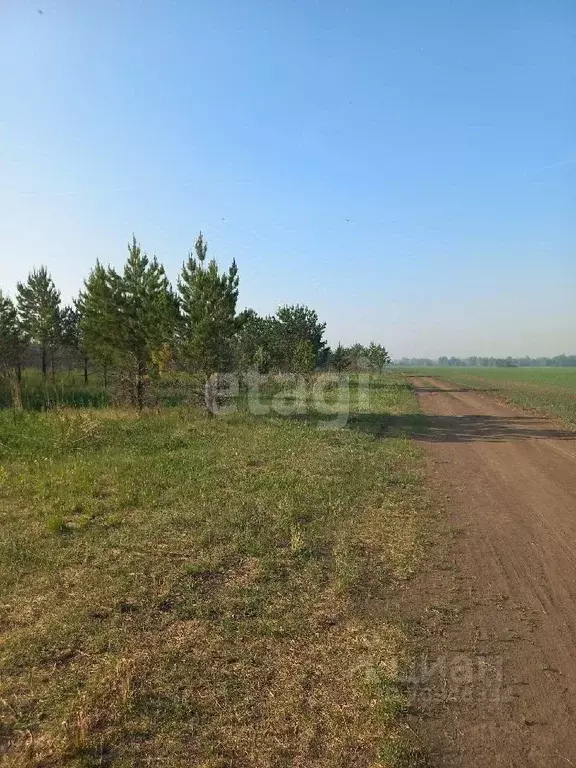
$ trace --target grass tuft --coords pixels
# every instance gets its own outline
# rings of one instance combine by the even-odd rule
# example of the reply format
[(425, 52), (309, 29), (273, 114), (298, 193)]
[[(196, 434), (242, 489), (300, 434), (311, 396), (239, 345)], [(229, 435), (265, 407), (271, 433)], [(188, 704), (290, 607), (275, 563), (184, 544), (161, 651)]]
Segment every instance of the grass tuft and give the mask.
[(46, 524), (47, 528), (51, 533), (58, 534), (62, 534), (69, 533), (71, 529), (68, 523), (61, 516), (57, 515), (52, 515), (47, 518)]

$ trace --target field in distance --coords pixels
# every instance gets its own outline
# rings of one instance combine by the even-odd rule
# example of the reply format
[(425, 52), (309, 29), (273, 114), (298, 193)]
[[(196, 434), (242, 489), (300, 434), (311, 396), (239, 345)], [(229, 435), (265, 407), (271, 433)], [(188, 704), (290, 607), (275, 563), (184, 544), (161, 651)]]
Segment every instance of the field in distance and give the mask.
[(0, 748), (5, 766), (128, 766), (147, 763), (203, 768), (296, 766), (336, 768), (414, 765), (420, 761), (396, 720), (407, 701), (394, 680), (407, 656), (406, 632), (385, 607), (390, 590), (410, 577), (419, 562), (430, 516), (420, 447), (408, 438), (400, 425), (387, 432), (389, 424), (410, 424), (418, 411), (413, 392), (403, 375), (393, 372), (375, 378), (369, 411), (362, 412), (352, 392), (352, 417), (344, 429), (319, 429), (314, 420), (239, 412), (210, 418), (199, 409), (177, 407), (139, 413), (115, 408), (55, 408), (42, 412), (0, 410), (0, 582), (2, 586), (1, 627)]
[(468, 367), (430, 367), (407, 369), (410, 373), (442, 379), (472, 389), (489, 391), (491, 395), (528, 409), (533, 409), (552, 417), (560, 419), (569, 424), (576, 424), (576, 367), (555, 368), (551, 367), (469, 368)]

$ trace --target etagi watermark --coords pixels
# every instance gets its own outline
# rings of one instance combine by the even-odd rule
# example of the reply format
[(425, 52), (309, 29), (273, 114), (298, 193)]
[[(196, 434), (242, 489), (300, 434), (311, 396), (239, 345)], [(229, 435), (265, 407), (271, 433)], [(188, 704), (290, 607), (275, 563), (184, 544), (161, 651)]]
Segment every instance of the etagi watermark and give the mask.
[[(242, 388), (246, 396), (246, 405), (250, 413), (261, 416), (273, 414), (283, 417), (313, 416), (315, 425), (325, 429), (336, 429), (344, 427), (348, 423), (352, 407), (358, 412), (370, 412), (370, 392), (372, 377), (369, 373), (359, 373), (352, 376), (346, 374), (330, 373), (317, 374), (312, 377), (294, 373), (286, 373), (271, 375), (261, 374), (256, 371), (249, 371), (242, 379)], [(241, 379), (236, 373), (226, 373), (211, 377), (205, 388), (205, 400), (207, 408), (215, 415), (228, 415), (236, 412), (241, 391)]]

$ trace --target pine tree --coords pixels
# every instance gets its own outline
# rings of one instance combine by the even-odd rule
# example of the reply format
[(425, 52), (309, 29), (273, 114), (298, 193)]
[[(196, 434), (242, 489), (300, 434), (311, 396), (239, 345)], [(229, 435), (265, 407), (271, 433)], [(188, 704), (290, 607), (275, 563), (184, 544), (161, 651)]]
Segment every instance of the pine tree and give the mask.
[[(180, 353), (187, 365), (192, 369), (202, 373), (207, 384), (212, 376), (228, 368), (231, 364), (233, 356), (233, 344), (239, 323), (236, 313), (239, 280), (237, 267), (234, 259), (227, 272), (219, 273), (218, 266), (213, 258), (206, 264), (207, 244), (200, 232), (195, 244), (195, 256), (191, 253), (183, 266), (178, 285), (182, 317)], [(213, 401), (213, 396), (207, 392), (208, 400)]]
[(368, 358), (368, 349), (362, 344), (357, 342), (346, 349), (350, 359), (350, 367), (356, 371), (362, 371), (370, 368), (371, 364)]
[(153, 354), (172, 341), (177, 321), (177, 301), (171, 289), (163, 268), (155, 258), (149, 261), (134, 237), (128, 248), (128, 258), (122, 274), (98, 264), (85, 282), (85, 288), (77, 304), (82, 315), (81, 326), (85, 349), (100, 360), (110, 358), (123, 370), (129, 383), (132, 402), (141, 410), (143, 406), (145, 386)]
[(235, 363), (238, 371), (243, 372), (255, 367), (261, 373), (267, 373), (272, 362), (271, 329), (273, 319), (269, 317), (261, 317), (252, 309), (246, 309), (237, 315), (238, 329), (235, 340)]
[(22, 408), (21, 387), (21, 373), (22, 357), (27, 345), (27, 341), (17, 314), (15, 305), (9, 298), (4, 296), (0, 289), (0, 375), (6, 376), (10, 382), (12, 388), (14, 407)]
[(60, 294), (46, 268), (42, 265), (38, 270), (34, 270), (30, 273), (26, 283), (17, 283), (17, 304), (23, 328), (31, 341), (39, 345), (42, 357), (42, 375), (46, 378), (48, 353), (52, 359), (52, 371), (54, 375), (54, 351), (58, 341), (59, 331)]
[(84, 290), (80, 294), (76, 304), (79, 315), (78, 332), (81, 337), (84, 354), (103, 367), (106, 385), (106, 370), (114, 362), (115, 345), (116, 341), (113, 330), (118, 321), (116, 316), (117, 308), (113, 289), (111, 283), (117, 279), (115, 273), (110, 273), (98, 262), (84, 283)]
[(278, 353), (278, 358), (277, 362), (280, 367), (288, 368), (292, 367), (297, 348), (301, 342), (308, 342), (312, 348), (315, 360), (326, 345), (323, 339), (326, 323), (320, 323), (316, 311), (302, 305), (286, 306), (278, 307), (275, 320), (274, 335), (276, 339), (274, 345)]
[(390, 357), (387, 351), (383, 345), (371, 342), (366, 352), (366, 355), (371, 365), (377, 369), (381, 373), (383, 369), (390, 361)]
[(349, 367), (351, 361), (348, 353), (346, 349), (339, 343), (333, 355), (332, 360), (332, 364), (336, 370), (339, 373)]

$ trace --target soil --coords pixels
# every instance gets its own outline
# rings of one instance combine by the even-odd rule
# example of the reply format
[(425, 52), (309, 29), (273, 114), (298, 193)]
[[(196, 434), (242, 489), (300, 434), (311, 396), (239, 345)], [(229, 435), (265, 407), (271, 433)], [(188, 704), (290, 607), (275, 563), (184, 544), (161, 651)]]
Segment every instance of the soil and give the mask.
[(429, 418), (430, 430), (415, 437), (428, 449), (430, 476), (447, 504), (449, 528), (420, 581), (428, 609), (421, 625), (424, 654), (419, 657), (408, 679), (416, 705), (410, 725), (430, 751), (432, 765), (446, 767), (487, 768), (576, 767), (576, 434), (539, 417), (501, 403), (480, 392), (463, 389), (436, 379), (420, 377), (412, 379), (423, 411)]

